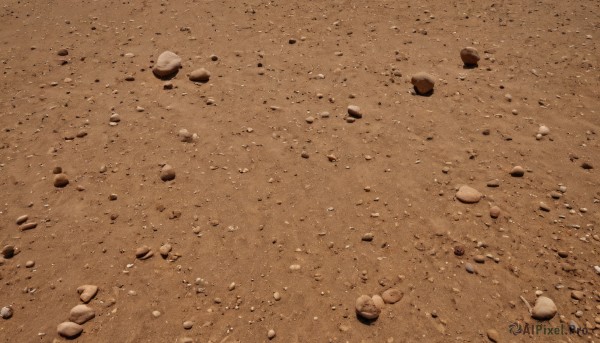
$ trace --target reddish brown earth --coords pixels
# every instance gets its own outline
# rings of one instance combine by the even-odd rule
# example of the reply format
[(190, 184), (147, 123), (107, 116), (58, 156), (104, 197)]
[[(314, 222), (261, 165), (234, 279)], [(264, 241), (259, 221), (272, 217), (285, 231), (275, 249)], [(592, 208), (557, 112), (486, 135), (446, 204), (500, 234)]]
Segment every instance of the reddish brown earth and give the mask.
[[(273, 1), (4, 1), (0, 10), (0, 58), (2, 69), (0, 104), (0, 247), (14, 245), (17, 255), (0, 261), (0, 305), (12, 308), (13, 318), (0, 320), (0, 342), (61, 342), (56, 326), (68, 319), (70, 309), (81, 303), (76, 289), (83, 284), (98, 285), (99, 291), (89, 303), (96, 317), (85, 324), (79, 342), (263, 342), (274, 329), (276, 342), (488, 342), (488, 329), (496, 330), (500, 342), (600, 342), (600, 276), (593, 267), (600, 265), (600, 147), (599, 1)], [(538, 293), (553, 299), (559, 312), (545, 327), (575, 324), (588, 332), (578, 335), (511, 335), (510, 323), (536, 324), (521, 297), (533, 305)], [(392, 286), (405, 293), (400, 302), (386, 305), (376, 321), (367, 323), (356, 318), (355, 301), (361, 295), (380, 294)], [(150, 71), (160, 52), (173, 51), (184, 60), (170, 90)], [(414, 96), (410, 79), (417, 71), (431, 74), (437, 82), (432, 96)], [(464, 69), (459, 50), (473, 45), (482, 57), (477, 68)], [(468, 185), (482, 194), (480, 202), (466, 205), (454, 196), (460, 185)], [(185, 74), (202, 67), (212, 74), (208, 83), (193, 84)], [(64, 189), (53, 186), (53, 169), (60, 166), (70, 182)], [(348, 105), (360, 106), (363, 117), (350, 124), (345, 119)], [(14, 221), (25, 213), (38, 226), (23, 232)], [(164, 183), (159, 176), (162, 164), (172, 165), (177, 176)], [(146, 260), (135, 259), (136, 248), (147, 245), (155, 254)], [(182, 142), (177, 134), (182, 128), (199, 136), (192, 142)], [(167, 242), (173, 247), (168, 259), (161, 258), (158, 249)], [(517, 164), (526, 170), (522, 178), (508, 174)], [(550, 128), (550, 134), (535, 139), (540, 124)], [(118, 125), (109, 125), (112, 112), (120, 114)], [(573, 289), (584, 292), (581, 300), (571, 299)], [(489, 215), (493, 205), (501, 209), (497, 219)], [(500, 187), (486, 186), (496, 178)], [(485, 264), (473, 260), (483, 254)]]

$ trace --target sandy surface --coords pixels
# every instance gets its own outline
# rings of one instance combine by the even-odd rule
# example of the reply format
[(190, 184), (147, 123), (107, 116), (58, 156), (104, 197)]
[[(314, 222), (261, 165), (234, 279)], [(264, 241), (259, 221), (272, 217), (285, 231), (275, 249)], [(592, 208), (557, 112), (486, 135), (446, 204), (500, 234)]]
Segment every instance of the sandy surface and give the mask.
[[(15, 246), (17, 255), (0, 261), (0, 305), (12, 308), (12, 318), (0, 320), (0, 342), (62, 342), (56, 328), (81, 301), (76, 289), (83, 284), (98, 285), (99, 291), (89, 303), (96, 317), (84, 324), (78, 342), (263, 342), (274, 329), (276, 342), (488, 342), (488, 329), (503, 342), (600, 341), (600, 276), (593, 267), (600, 265), (600, 147), (599, 1), (249, 1), (4, 1), (0, 9), (1, 75), (0, 116), (0, 247)], [(536, 324), (521, 297), (533, 306), (539, 294), (552, 298), (559, 312), (545, 326), (578, 325), (587, 335), (511, 335), (510, 323)], [(405, 295), (398, 303), (385, 305), (377, 320), (369, 323), (358, 319), (354, 306), (358, 296), (380, 294), (393, 286)], [(169, 88), (151, 72), (156, 59), (166, 49), (182, 57), (182, 67)], [(417, 72), (431, 73), (436, 82), (432, 96), (415, 95), (409, 79)], [(474, 46), (482, 57), (477, 68), (463, 68), (459, 50)], [(455, 194), (465, 184), (482, 194), (478, 203), (464, 204)], [(191, 83), (186, 74), (203, 67), (212, 73), (208, 83)], [(61, 188), (53, 185), (55, 167), (61, 167), (70, 184)], [(346, 121), (348, 105), (359, 106), (363, 116), (352, 123)], [(164, 163), (173, 167), (176, 179), (164, 182), (159, 176)], [(136, 259), (136, 249), (145, 245), (155, 254), (146, 260)], [(23, 231), (15, 220), (23, 215), (37, 227)], [(181, 142), (179, 130), (198, 135), (192, 142)], [(163, 260), (158, 249), (168, 242), (173, 249)], [(525, 169), (522, 178), (509, 175), (515, 165)], [(497, 219), (489, 215), (493, 205), (501, 210)], [(535, 139), (542, 124), (550, 133)], [(111, 114), (118, 113), (120, 121), (110, 126)], [(573, 299), (572, 290), (584, 292), (580, 300)]]

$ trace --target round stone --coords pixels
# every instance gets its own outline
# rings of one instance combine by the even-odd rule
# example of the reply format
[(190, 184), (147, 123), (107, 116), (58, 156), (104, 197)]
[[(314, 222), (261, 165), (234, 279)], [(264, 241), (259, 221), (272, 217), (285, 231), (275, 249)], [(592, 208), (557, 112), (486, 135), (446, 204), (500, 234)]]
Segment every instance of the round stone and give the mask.
[(177, 73), (181, 66), (181, 57), (170, 51), (166, 51), (160, 54), (154, 67), (152, 71), (153, 71), (154, 75), (160, 78), (163, 78), (171, 76)]
[(160, 317), (161, 316), (161, 312), (156, 310), (154, 311), (152, 311), (152, 316), (156, 318)]
[(268, 339), (272, 339), (276, 336), (276, 332), (273, 329), (269, 329), (271, 330), (268, 330), (267, 335)]
[(35, 266), (35, 262), (30, 260), (31, 261), (27, 261), (25, 265), (26, 268), (31, 268)]
[(191, 72), (188, 77), (190, 81), (196, 82), (200, 82), (204, 83), (209, 81), (211, 74), (209, 71), (204, 68), (200, 68)]
[(476, 255), (473, 260), (477, 263), (481, 263), (479, 264), (485, 263), (485, 257), (482, 255)]
[(489, 211), (490, 215), (490, 217), (495, 219), (499, 217), (501, 213), (501, 209), (497, 206), (492, 206)]
[(403, 298), (403, 293), (399, 290), (395, 288), (390, 288), (382, 293), (381, 297), (385, 303), (389, 304), (393, 304), (399, 301)]
[(137, 258), (141, 258), (143, 257), (150, 252), (150, 248), (148, 246), (144, 245), (136, 249), (135, 254)]
[(0, 309), (0, 317), (2, 317), (4, 319), (10, 319), (13, 315), (13, 310), (11, 307), (5, 306)]
[(165, 164), (162, 168), (160, 174), (160, 179), (165, 182), (170, 181), (175, 179), (176, 175), (175, 171), (173, 167), (167, 164)]
[(514, 166), (510, 172), (510, 175), (514, 177), (520, 177), (524, 176), (525, 172), (524, 168), (520, 166)]
[(411, 78), (411, 82), (417, 92), (417, 94), (424, 95), (428, 94), (433, 91), (435, 83), (435, 79), (429, 74), (422, 72), (414, 74)]
[(557, 308), (555, 304), (551, 299), (544, 296), (541, 296), (537, 298), (534, 308), (532, 310), (532, 318), (543, 321), (552, 319), (557, 313)]
[(354, 105), (349, 105), (347, 109), (348, 115), (354, 118), (360, 119), (363, 115), (360, 108), (358, 106)]
[(73, 322), (63, 322), (57, 326), (57, 333), (61, 336), (67, 338), (75, 338), (80, 335), (83, 331), (83, 326)]
[(362, 295), (356, 300), (355, 309), (357, 314), (361, 317), (368, 320), (373, 320), (377, 319), (381, 311), (375, 304), (373, 300), (370, 296), (366, 295)]
[(461, 50), (460, 55), (461, 59), (463, 62), (465, 66), (475, 66), (479, 63), (480, 57), (478, 51), (473, 47), (466, 47)]
[(461, 202), (470, 204), (472, 203), (476, 203), (480, 201), (482, 197), (481, 193), (475, 189), (466, 185), (462, 185), (459, 189), (456, 194), (456, 198)]
[(169, 252), (172, 250), (172, 246), (169, 244), (164, 244), (159, 248), (159, 252), (162, 257), (164, 258), (168, 257)]
[(183, 328), (187, 330), (190, 330), (193, 326), (193, 322), (191, 321), (185, 321), (183, 324)]
[(54, 180), (53, 182), (54, 186), (58, 188), (62, 188), (68, 185), (70, 183), (66, 174), (60, 173), (61, 174), (57, 174), (54, 176)]
[(1, 253), (4, 258), (9, 259), (13, 257), (15, 253), (15, 247), (11, 245), (7, 245), (2, 249)]
[(548, 135), (550, 133), (550, 129), (546, 126), (545, 125), (541, 125), (538, 129), (538, 134), (542, 135), (543, 136)]

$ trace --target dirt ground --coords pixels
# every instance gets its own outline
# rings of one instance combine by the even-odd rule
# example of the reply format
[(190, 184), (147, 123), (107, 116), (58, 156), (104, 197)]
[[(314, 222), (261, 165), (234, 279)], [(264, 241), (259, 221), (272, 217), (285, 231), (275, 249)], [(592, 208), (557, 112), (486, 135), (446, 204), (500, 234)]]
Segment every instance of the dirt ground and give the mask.
[[(81, 302), (76, 288), (88, 284), (100, 288), (88, 305), (96, 316), (84, 324), (79, 342), (600, 342), (600, 143), (600, 49), (600, 2), (595, 0), (451, 1), (247, 1), (181, 0), (159, 1), (57, 1), (3, 0), (0, 12), (0, 59), (2, 68), (0, 104), (0, 247), (13, 246), (16, 254), (0, 259), (0, 306), (12, 310), (12, 318), (0, 319), (0, 342), (63, 342), (56, 329)], [(400, 302), (385, 305), (376, 321), (368, 322), (356, 315), (355, 302), (358, 296), (379, 294), (392, 287), (404, 293)], [(182, 69), (169, 81), (158, 79), (151, 70), (159, 55), (168, 49), (182, 58)], [(531, 318), (526, 302), (533, 306), (540, 294), (553, 300), (559, 312), (549, 322)], [(510, 333), (510, 323), (567, 327), (565, 334)], [(410, 76), (425, 71), (436, 79), (431, 96), (415, 95)], [(464, 68), (459, 53), (466, 46), (476, 47), (481, 58), (477, 68)], [(462, 203), (455, 195), (462, 184), (476, 189), (483, 197), (474, 204)], [(212, 73), (208, 83), (192, 83), (186, 75), (200, 67)], [(347, 106), (359, 105), (363, 118), (348, 122)], [(53, 186), (58, 166), (70, 181), (64, 188)], [(176, 172), (175, 180), (163, 181), (159, 176), (165, 163)], [(137, 260), (136, 249), (147, 245), (155, 255)], [(179, 131), (198, 134), (192, 141), (182, 142)], [(522, 178), (509, 174), (516, 165), (525, 169)], [(158, 251), (165, 243), (173, 248), (164, 259)], [(541, 125), (550, 130), (536, 138)], [(581, 331), (569, 334), (569, 323)]]

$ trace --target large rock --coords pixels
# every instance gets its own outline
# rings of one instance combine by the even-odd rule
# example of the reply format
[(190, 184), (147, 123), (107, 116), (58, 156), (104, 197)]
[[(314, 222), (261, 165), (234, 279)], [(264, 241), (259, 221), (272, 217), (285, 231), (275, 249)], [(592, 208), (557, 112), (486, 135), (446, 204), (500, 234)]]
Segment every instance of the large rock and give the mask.
[(84, 303), (88, 303), (96, 294), (98, 290), (98, 286), (94, 285), (83, 285), (77, 288), (77, 292), (80, 294), (80, 298)]
[(456, 194), (456, 198), (461, 202), (470, 204), (479, 202), (482, 197), (482, 194), (474, 188), (464, 185), (459, 188), (459, 189)]
[(435, 84), (435, 79), (431, 75), (424, 72), (420, 72), (415, 74), (411, 77), (411, 82), (415, 88), (418, 94), (423, 95), (428, 94), (432, 92)]
[(175, 75), (181, 67), (181, 57), (170, 51), (166, 51), (160, 54), (153, 69), (154, 75), (160, 78), (164, 78)]
[(534, 306), (532, 310), (532, 318), (539, 320), (550, 320), (555, 316), (557, 312), (557, 308), (554, 302), (549, 298), (542, 296), (538, 297)]

